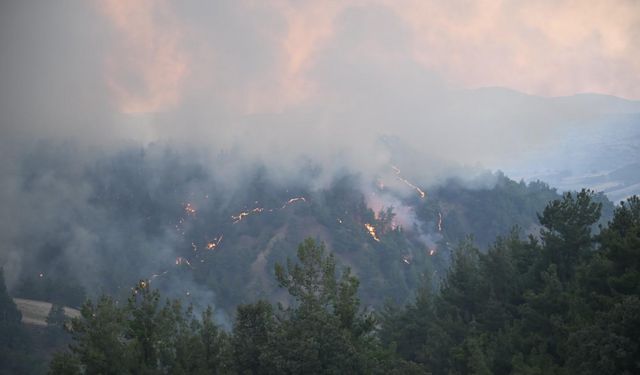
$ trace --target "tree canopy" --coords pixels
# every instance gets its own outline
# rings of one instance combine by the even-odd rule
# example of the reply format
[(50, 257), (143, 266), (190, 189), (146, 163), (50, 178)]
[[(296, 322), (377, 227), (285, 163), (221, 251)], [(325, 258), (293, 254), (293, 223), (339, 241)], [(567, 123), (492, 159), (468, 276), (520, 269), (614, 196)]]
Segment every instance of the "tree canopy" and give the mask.
[(274, 264), (275, 282), (287, 293), (276, 306), (264, 300), (238, 306), (230, 333), (216, 326), (210, 308), (196, 315), (191, 307), (185, 307), (177, 300), (162, 301), (159, 293), (142, 280), (123, 304), (107, 296), (83, 304), (81, 317), (71, 320), (70, 332), (74, 340), (68, 351), (56, 355), (50, 367), (52, 374), (160, 374), (214, 373), (229, 374), (552, 374), (631, 374), (640, 372), (640, 199), (634, 196), (616, 208), (610, 223), (596, 227), (601, 209), (592, 192), (584, 190), (550, 202), (539, 216), (541, 227), (539, 236), (523, 237), (517, 228), (482, 252), (471, 239), (461, 241), (452, 253), (450, 269), (439, 284), (430, 283), (431, 276), (425, 275), (423, 284), (410, 304), (399, 306), (392, 301), (376, 312), (362, 308), (358, 294), (359, 280), (348, 267), (341, 267), (323, 243), (306, 238), (298, 247), (297, 259)]

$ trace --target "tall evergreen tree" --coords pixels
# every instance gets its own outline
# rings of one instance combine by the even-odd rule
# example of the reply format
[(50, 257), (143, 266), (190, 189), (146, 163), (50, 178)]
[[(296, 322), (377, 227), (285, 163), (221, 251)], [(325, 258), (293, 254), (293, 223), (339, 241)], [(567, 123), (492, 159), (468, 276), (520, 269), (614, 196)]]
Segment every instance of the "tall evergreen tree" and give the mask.
[(21, 322), (22, 315), (11, 297), (8, 293), (5, 282), (3, 269), (0, 266), (0, 374), (29, 373), (32, 369), (32, 359), (29, 353), (31, 347), (30, 340), (26, 331)]

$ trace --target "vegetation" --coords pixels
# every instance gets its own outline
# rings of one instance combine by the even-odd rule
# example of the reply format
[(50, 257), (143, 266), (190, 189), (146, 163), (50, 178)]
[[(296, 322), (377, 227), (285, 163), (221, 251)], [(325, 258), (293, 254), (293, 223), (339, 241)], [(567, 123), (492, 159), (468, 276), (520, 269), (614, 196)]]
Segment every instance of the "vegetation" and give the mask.
[(401, 358), (419, 363), (434, 374), (458, 374), (475, 373), (498, 374), (630, 374), (640, 372), (640, 299), (640, 199), (633, 197), (616, 209), (613, 220), (596, 235), (592, 235), (590, 228), (599, 218), (601, 205), (592, 201), (593, 192), (583, 191), (577, 194), (565, 194), (562, 199), (551, 202), (540, 215), (540, 241), (533, 237), (522, 241), (516, 234), (498, 239), (487, 253), (482, 253), (468, 242), (456, 249), (451, 267), (438, 293), (432, 295), (428, 289), (403, 309), (388, 308), (385, 312), (380, 336), (385, 346), (394, 347)]
[(160, 303), (160, 295), (143, 280), (124, 305), (107, 296), (84, 304), (81, 317), (71, 320), (71, 331), (74, 341), (67, 352), (58, 354), (51, 363), (51, 373), (153, 374), (160, 373), (299, 374), (386, 373), (409, 374), (630, 374), (640, 372), (640, 198), (634, 197), (617, 207), (612, 220), (595, 235), (591, 227), (599, 220), (602, 204), (593, 201), (594, 193), (585, 190), (576, 194), (569, 193), (549, 203), (540, 216), (540, 236), (522, 239), (517, 230), (496, 240), (487, 252), (481, 252), (470, 240), (462, 241), (453, 253), (450, 269), (438, 287), (425, 283), (412, 302), (403, 307), (391, 303), (378, 313), (362, 310), (358, 296), (359, 281), (347, 267), (339, 271), (334, 254), (327, 254), (323, 244), (307, 238), (297, 249), (298, 262), (276, 263), (275, 268), (276, 283), (288, 292), (290, 298), (275, 306), (265, 301), (239, 306), (231, 332), (224, 332), (214, 324), (211, 309), (206, 310), (197, 317), (192, 308), (184, 308), (177, 299)]
[[(471, 183), (450, 180), (433, 187), (425, 187), (426, 199), (410, 188), (387, 177), (386, 185), (371, 187), (377, 195), (365, 194), (362, 187), (371, 182), (347, 172), (321, 188), (309, 186), (316, 172), (312, 165), (300, 172), (306, 177), (284, 184), (263, 168), (244, 168), (235, 185), (223, 177), (225, 168), (201, 165), (198, 158), (179, 154), (159, 145), (141, 149), (126, 149), (114, 155), (98, 159), (77, 174), (69, 174), (65, 160), (56, 160), (44, 146), (24, 167), (31, 172), (20, 182), (26, 193), (46, 199), (50, 194), (50, 182), (43, 176), (56, 176), (62, 186), (83, 186), (87, 194), (66, 204), (48, 210), (41, 225), (25, 225), (13, 248), (20, 248), (21, 265), (11, 289), (15, 297), (40, 300), (77, 308), (89, 297), (96, 298), (101, 292), (126, 301), (131, 286), (155, 274), (164, 275), (153, 280), (154, 284), (166, 297), (186, 299), (186, 291), (205, 290), (211, 299), (193, 292), (187, 302), (212, 301), (215, 293), (216, 311), (232, 316), (237, 306), (261, 299), (272, 300), (282, 293), (271, 275), (274, 265), (295, 257), (297, 245), (307, 237), (321, 238), (340, 264), (349, 265), (360, 280), (360, 296), (363, 306), (379, 308), (388, 298), (401, 305), (410, 301), (423, 282), (424, 274), (446, 274), (454, 245), (470, 234), (483, 252), (499, 236), (506, 236), (515, 224), (527, 233), (538, 233), (537, 213), (542, 211), (547, 203), (559, 197), (555, 190), (540, 182), (527, 183), (512, 181), (500, 173), (483, 175)], [(373, 240), (363, 224), (370, 224), (377, 230), (380, 241)], [(264, 210), (251, 213), (235, 224), (231, 217), (258, 208)], [(603, 215), (609, 221), (612, 204), (603, 200)], [(193, 268), (183, 263), (175, 268), (176, 257), (188, 259)], [(306, 198), (282, 208), (286, 201), (296, 197)], [(196, 210), (192, 215), (184, 210), (188, 202)], [(216, 243), (224, 236), (213, 251), (207, 248), (211, 242)], [(380, 212), (374, 212), (369, 206), (381, 207)], [(441, 276), (432, 278), (436, 284)]]
[(38, 370), (38, 363), (34, 363), (31, 351), (32, 344), (26, 328), (21, 323), (22, 316), (16, 305), (8, 293), (5, 285), (3, 269), (0, 267), (0, 374), (9, 374), (30, 373)]

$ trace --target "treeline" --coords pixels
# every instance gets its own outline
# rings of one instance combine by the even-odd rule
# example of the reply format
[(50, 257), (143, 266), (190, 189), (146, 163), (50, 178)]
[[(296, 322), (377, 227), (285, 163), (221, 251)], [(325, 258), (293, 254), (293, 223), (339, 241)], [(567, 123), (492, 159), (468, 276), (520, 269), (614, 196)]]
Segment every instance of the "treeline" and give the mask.
[(232, 331), (228, 333), (221, 330), (213, 321), (212, 310), (208, 309), (196, 316), (191, 308), (184, 309), (178, 300), (161, 302), (159, 292), (150, 288), (147, 282), (141, 281), (125, 305), (120, 306), (118, 302), (107, 296), (85, 304), (80, 318), (72, 320), (70, 329), (74, 342), (69, 351), (57, 355), (51, 362), (51, 374), (206, 374), (217, 373), (240, 374), (305, 374), (400, 373), (421, 372), (420, 366), (398, 358), (393, 352), (382, 347), (376, 335), (376, 321), (373, 314), (362, 312), (357, 298), (358, 280), (346, 268), (337, 273), (335, 256), (325, 254), (324, 246), (308, 238), (298, 248), (298, 264), (288, 261), (286, 266), (276, 265), (275, 274), (279, 285), (288, 291), (293, 303), (286, 308), (279, 304), (277, 308), (264, 301), (238, 307)]
[(347, 269), (338, 270), (334, 256), (325, 253), (323, 245), (311, 240), (303, 241), (298, 250), (298, 263), (276, 264), (276, 281), (292, 297), (275, 306), (263, 301), (238, 307), (232, 331), (226, 332), (216, 327), (211, 309), (197, 314), (176, 300), (163, 302), (158, 292), (142, 281), (127, 302), (121, 304), (107, 296), (83, 305), (81, 317), (72, 321), (70, 331), (74, 341), (67, 352), (58, 354), (51, 363), (51, 374), (99, 373), (103, 374), (200, 373), (257, 374), (305, 373), (492, 374), (630, 374), (640, 372), (640, 199), (634, 196), (617, 207), (609, 224), (592, 233), (603, 208), (588, 190), (550, 202), (539, 216), (541, 227), (539, 236), (522, 239), (516, 229), (510, 236), (498, 239), (486, 252), (481, 252), (469, 241), (462, 242), (453, 253), (450, 270), (436, 289), (427, 281), (412, 303), (402, 307), (389, 304), (381, 312), (365, 311), (360, 307), (357, 291), (359, 282)]
[[(215, 293), (216, 308), (232, 315), (238, 305), (277, 296), (280, 291), (270, 275), (275, 264), (295, 257), (297, 245), (308, 236), (319, 236), (327, 242), (340, 263), (351, 265), (361, 282), (360, 297), (365, 305), (379, 306), (390, 297), (399, 305), (410, 301), (421, 284), (422, 273), (446, 273), (450, 257), (450, 244), (454, 245), (469, 234), (474, 234), (474, 243), (483, 249), (517, 224), (526, 232), (537, 232), (536, 212), (541, 212), (549, 201), (560, 197), (555, 190), (540, 182), (525, 183), (513, 181), (500, 173), (488, 173), (464, 182), (452, 178), (435, 186), (420, 186), (426, 190), (425, 200), (405, 185), (380, 187), (354, 171), (344, 171), (333, 176), (330, 183), (312, 184), (320, 170), (312, 164), (302, 169), (296, 180), (284, 182), (266, 168), (258, 165), (232, 169), (232, 160), (218, 160), (206, 165), (197, 157), (158, 145), (142, 148), (126, 148), (116, 153), (102, 156), (71, 174), (68, 163), (75, 156), (44, 146), (30, 156), (21, 169), (28, 172), (18, 182), (24, 192), (24, 200), (30, 203), (21, 216), (36, 218), (21, 224), (6, 249), (19, 249), (20, 267), (13, 268), (11, 291), (14, 297), (41, 300), (78, 308), (87, 297), (94, 298), (101, 292), (126, 301), (130, 287), (140, 279), (172, 269), (166, 275), (155, 280), (155, 286), (167, 297), (184, 299), (187, 290), (204, 290)], [(370, 207), (394, 206), (398, 227)], [(256, 208), (263, 208), (234, 225), (231, 216)], [(224, 170), (237, 170), (237, 185), (230, 186)], [(194, 267), (173, 267), (176, 257), (186, 258)], [(375, 227), (380, 241), (375, 241), (365, 227), (365, 222)], [(284, 203), (295, 197), (307, 198), (281, 209)], [(608, 207), (613, 205), (606, 200), (602, 213), (609, 220)], [(197, 210), (193, 215), (185, 211), (186, 203)], [(206, 247), (222, 238), (213, 252)], [(51, 191), (52, 184), (61, 188), (60, 194)], [(368, 185), (377, 195), (365, 194)], [(81, 193), (66, 195), (82, 186)], [(70, 202), (61, 198), (77, 194)], [(200, 300), (194, 293), (190, 297), (194, 302)]]
[(22, 320), (23, 316), (16, 304), (9, 294), (5, 284), (3, 268), (0, 266), (0, 375), (9, 374), (38, 374), (47, 372), (48, 364), (54, 351), (63, 349), (69, 344), (70, 338), (63, 327), (67, 320), (62, 305), (53, 304), (48, 315), (45, 320), (46, 327), (36, 327), (23, 324)]
[(538, 218), (542, 227), (539, 238), (520, 239), (517, 233), (498, 239), (486, 253), (482, 253), (470, 243), (464, 243), (454, 253), (451, 267), (437, 293), (425, 287), (412, 304), (400, 309), (389, 306), (383, 315), (379, 335), (382, 345), (393, 349), (400, 358), (415, 363), (434, 374), (640, 374), (640, 198), (632, 197), (615, 209), (613, 220), (596, 235), (590, 230), (600, 217), (601, 205), (592, 201), (593, 193), (584, 190), (577, 194), (565, 194), (561, 200), (552, 201)]

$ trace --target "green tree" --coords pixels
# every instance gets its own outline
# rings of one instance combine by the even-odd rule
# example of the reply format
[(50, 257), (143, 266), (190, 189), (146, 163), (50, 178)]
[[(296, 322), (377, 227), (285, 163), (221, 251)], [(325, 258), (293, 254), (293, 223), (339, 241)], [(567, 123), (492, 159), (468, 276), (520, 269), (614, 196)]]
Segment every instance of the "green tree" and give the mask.
[(62, 328), (65, 324), (67, 320), (63, 306), (56, 304), (52, 304), (51, 308), (46, 318), (46, 322), (49, 327), (55, 327)]
[(28, 335), (24, 327), (21, 322), (22, 315), (7, 290), (4, 279), (4, 272), (0, 266), (0, 374), (28, 373), (34, 371), (32, 364), (34, 360), (30, 354), (30, 350), (32, 346)]
[(56, 356), (53, 362), (54, 366), (50, 369), (53, 374), (64, 374), (63, 370), (68, 371), (76, 365), (75, 371), (80, 372), (81, 367), (86, 373), (105, 374), (128, 374), (131, 360), (131, 355), (127, 347), (125, 319), (126, 315), (124, 311), (118, 307), (113, 299), (103, 296), (95, 304), (89, 300), (81, 307), (81, 317), (71, 319), (71, 331), (73, 342), (70, 348), (72, 353), (66, 354), (62, 353)]
[(207, 309), (199, 319), (194, 318), (191, 308), (183, 309), (179, 301), (171, 301), (161, 304), (159, 291), (150, 289), (147, 282), (142, 281), (134, 290), (127, 303), (122, 305), (109, 297), (103, 296), (95, 303), (88, 301), (82, 307), (80, 317), (72, 319), (70, 329), (73, 340), (69, 352), (56, 354), (49, 369), (52, 374), (79, 373), (115, 374), (198, 374), (219, 373), (227, 371), (227, 336), (219, 330), (213, 322), (212, 309)]
[(250, 305), (242, 305), (238, 307), (231, 342), (233, 354), (233, 365), (238, 374), (268, 374), (273, 372), (273, 364), (269, 362), (269, 347), (272, 343), (272, 337), (276, 323), (274, 319), (272, 307), (268, 302), (261, 301)]
[(65, 326), (67, 321), (67, 317), (65, 315), (64, 307), (60, 305), (53, 303), (46, 319), (47, 324), (46, 333), (46, 339), (48, 346), (55, 347), (63, 342), (67, 335), (65, 331)]
[(591, 228), (600, 218), (602, 204), (593, 201), (594, 191), (584, 190), (574, 195), (570, 192), (564, 194), (562, 199), (550, 202), (539, 217), (539, 221), (544, 227), (540, 233), (544, 245), (546, 260), (545, 268), (550, 264), (556, 264), (558, 276), (563, 283), (573, 277), (575, 268), (590, 252), (593, 248), (593, 239), (591, 235)]
[(275, 333), (274, 339), (277, 344), (272, 347), (275, 351), (272, 356), (276, 371), (282, 373), (366, 373), (368, 369), (368, 354), (373, 344), (372, 334), (374, 327), (373, 317), (359, 312), (359, 300), (357, 296), (358, 281), (350, 272), (348, 268), (343, 269), (340, 276), (336, 276), (336, 262), (332, 253), (325, 257), (325, 247), (312, 239), (306, 239), (298, 248), (298, 264), (288, 260), (286, 268), (278, 263), (275, 268), (276, 278), (280, 286), (286, 288), (294, 299), (292, 306), (283, 311), (284, 317)]
[(637, 295), (624, 298), (621, 302), (614, 305), (609, 311), (598, 313), (597, 317), (593, 323), (582, 327), (571, 334), (568, 341), (570, 348), (568, 359), (568, 368), (580, 374), (635, 374), (640, 372), (640, 299)]

